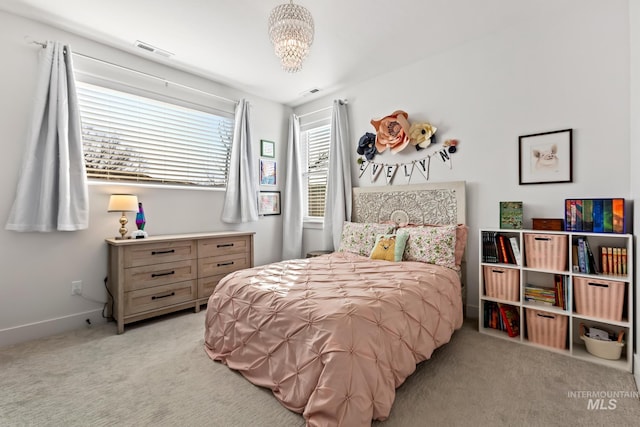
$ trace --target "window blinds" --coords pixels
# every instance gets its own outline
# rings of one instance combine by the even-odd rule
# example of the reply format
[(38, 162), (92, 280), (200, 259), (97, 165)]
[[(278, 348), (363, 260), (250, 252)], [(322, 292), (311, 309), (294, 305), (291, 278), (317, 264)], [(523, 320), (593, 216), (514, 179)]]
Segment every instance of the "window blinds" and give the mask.
[(307, 201), (307, 211), (306, 215), (309, 217), (323, 217), (324, 215), (329, 157), (330, 135), (331, 128), (329, 124), (309, 129), (303, 132), (303, 157), (306, 161), (305, 186), (306, 192), (305, 197)]
[(225, 187), (227, 180), (234, 123), (233, 118), (220, 116), (205, 112), (84, 83), (78, 83), (77, 89), (81, 114), (84, 155), (87, 174), (90, 179), (216, 187)]

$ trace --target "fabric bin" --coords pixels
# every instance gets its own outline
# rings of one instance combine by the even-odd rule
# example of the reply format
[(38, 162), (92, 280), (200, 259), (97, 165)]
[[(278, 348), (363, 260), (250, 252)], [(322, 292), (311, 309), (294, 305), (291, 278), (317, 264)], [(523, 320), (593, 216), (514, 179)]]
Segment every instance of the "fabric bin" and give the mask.
[(566, 349), (567, 332), (568, 324), (568, 316), (533, 309), (525, 308), (526, 325), (528, 338), (529, 341), (538, 344), (559, 349)]
[(591, 316), (599, 318), (618, 321), (622, 321), (622, 316), (625, 292), (625, 282), (621, 282), (581, 277), (573, 277), (574, 286), (575, 306), (575, 310), (577, 314)]
[(501, 299), (511, 301), (520, 301), (519, 290), (519, 279), (520, 269), (514, 269), (490, 266), (483, 266), (483, 273), (486, 297)]
[(525, 248), (524, 248), (527, 267), (534, 268), (557, 271), (566, 271), (567, 261), (567, 257), (568, 239), (566, 235), (544, 234), (524, 234)]

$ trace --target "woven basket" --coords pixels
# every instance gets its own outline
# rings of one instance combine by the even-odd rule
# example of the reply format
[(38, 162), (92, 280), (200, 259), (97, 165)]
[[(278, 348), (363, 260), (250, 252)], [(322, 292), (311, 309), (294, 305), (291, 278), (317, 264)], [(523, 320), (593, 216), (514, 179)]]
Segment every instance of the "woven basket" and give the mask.
[(567, 267), (567, 257), (568, 239), (566, 235), (540, 234), (524, 234), (525, 248), (526, 267), (548, 270), (559, 271), (565, 271)]

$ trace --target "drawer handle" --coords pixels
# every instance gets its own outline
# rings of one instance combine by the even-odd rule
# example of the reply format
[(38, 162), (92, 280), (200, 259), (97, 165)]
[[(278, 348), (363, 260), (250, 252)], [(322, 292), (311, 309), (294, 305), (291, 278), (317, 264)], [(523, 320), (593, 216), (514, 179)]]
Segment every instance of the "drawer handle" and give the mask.
[(232, 265), (235, 263), (233, 261), (229, 261), (231, 262), (219, 263), (217, 265), (218, 267)]
[(154, 300), (164, 298), (170, 297), (175, 295), (175, 292), (171, 292), (170, 294), (156, 296), (152, 296), (152, 300)]
[(596, 283), (592, 282), (588, 282), (589, 287), (590, 286), (593, 286), (607, 288), (610, 286), (608, 284)]
[(151, 276), (152, 278), (164, 276), (171, 275), (175, 274), (175, 271), (169, 271), (171, 272), (159, 273), (153, 273)]
[(539, 237), (535, 237), (534, 240), (543, 241), (550, 241), (551, 239), (552, 238)]
[(491, 271), (494, 273), (498, 273), (503, 274), (506, 272), (502, 270), (498, 270), (492, 269)]
[(547, 318), (551, 319), (555, 319), (556, 317), (554, 315), (550, 315), (538, 313), (536, 315), (539, 317)]
[(219, 244), (218, 243), (217, 248), (229, 247), (233, 247), (234, 245), (234, 243), (228, 243), (224, 244)]
[(175, 253), (175, 249), (169, 249), (171, 250), (157, 251), (152, 251), (151, 254), (154, 255), (162, 254)]

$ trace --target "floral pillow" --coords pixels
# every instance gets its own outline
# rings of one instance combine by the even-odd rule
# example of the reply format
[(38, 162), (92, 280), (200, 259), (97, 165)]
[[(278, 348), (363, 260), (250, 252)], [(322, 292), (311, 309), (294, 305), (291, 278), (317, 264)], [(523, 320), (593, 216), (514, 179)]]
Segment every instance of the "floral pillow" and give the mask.
[[(466, 246), (468, 234), (468, 227), (463, 224), (457, 224), (456, 229), (455, 257), (455, 265), (460, 267), (463, 260), (464, 253)], [(406, 228), (412, 228), (435, 227), (443, 227), (443, 225), (414, 224), (409, 224), (401, 227), (401, 229)]]
[(367, 223), (357, 223), (344, 221), (340, 245), (338, 251), (343, 252), (349, 252), (369, 257), (373, 248), (378, 234), (389, 234), (394, 231), (395, 226), (391, 224)]
[(403, 228), (398, 230), (398, 234), (407, 233), (409, 237), (405, 246), (404, 259), (407, 261), (416, 261), (439, 265), (450, 268), (456, 269), (456, 259), (455, 255), (456, 243), (456, 225), (446, 225), (448, 226), (430, 227)]

